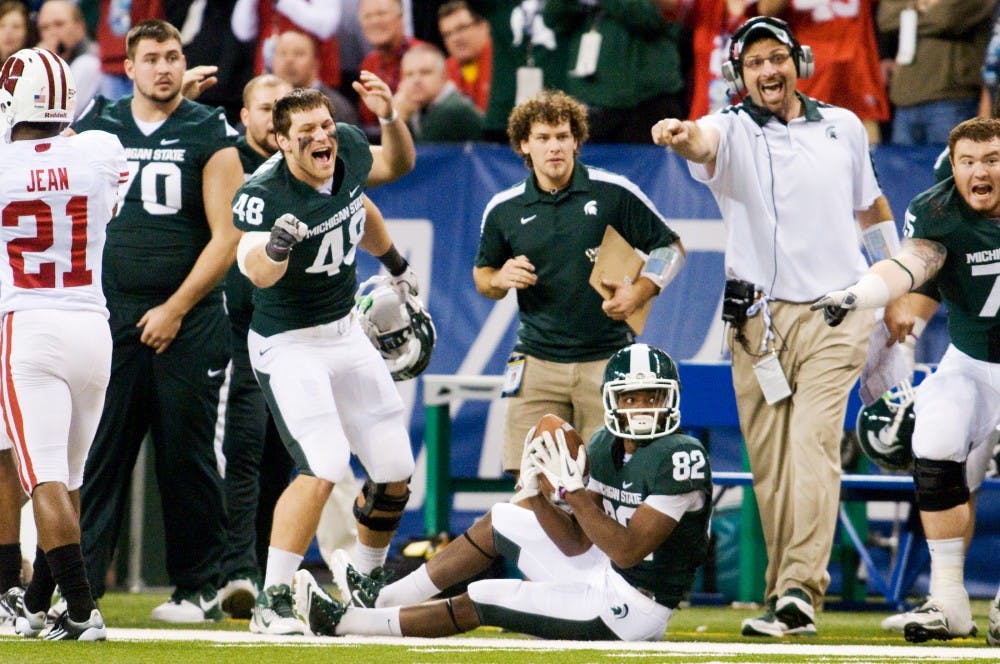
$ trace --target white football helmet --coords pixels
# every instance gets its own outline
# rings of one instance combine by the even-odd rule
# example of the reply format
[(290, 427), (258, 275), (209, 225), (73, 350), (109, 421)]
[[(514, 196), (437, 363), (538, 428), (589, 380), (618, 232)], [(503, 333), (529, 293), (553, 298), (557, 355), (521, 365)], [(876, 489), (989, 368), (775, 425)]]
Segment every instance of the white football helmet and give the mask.
[(77, 88), (73, 74), (65, 61), (50, 51), (39, 48), (25, 48), (9, 56), (0, 69), (0, 116), (5, 124), (4, 129), (9, 129), (22, 122), (55, 123), (68, 127), (75, 113)]
[(358, 289), (355, 307), (361, 326), (384, 359), (394, 380), (401, 381), (414, 378), (424, 371), (429, 363), (436, 340), (436, 332), (430, 316), (417, 297), (408, 293), (404, 295), (392, 287), (389, 277), (378, 275), (367, 279)]

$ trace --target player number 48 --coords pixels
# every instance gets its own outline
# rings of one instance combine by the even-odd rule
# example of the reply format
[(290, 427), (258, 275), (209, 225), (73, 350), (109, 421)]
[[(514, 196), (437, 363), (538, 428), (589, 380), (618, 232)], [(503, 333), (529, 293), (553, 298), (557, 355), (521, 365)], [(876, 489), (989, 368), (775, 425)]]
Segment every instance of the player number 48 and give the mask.
[(241, 222), (251, 225), (258, 225), (262, 224), (262, 215), (264, 207), (264, 202), (261, 198), (244, 193), (239, 196), (232, 209), (233, 213), (239, 218)]

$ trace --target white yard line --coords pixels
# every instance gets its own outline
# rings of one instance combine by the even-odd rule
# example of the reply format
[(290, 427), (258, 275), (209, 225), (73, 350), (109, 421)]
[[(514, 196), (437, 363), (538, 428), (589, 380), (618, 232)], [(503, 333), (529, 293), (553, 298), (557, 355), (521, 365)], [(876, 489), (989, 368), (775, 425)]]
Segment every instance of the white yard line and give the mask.
[(296, 636), (285, 637), (253, 634), (249, 632), (170, 629), (142, 629), (108, 628), (108, 639), (115, 641), (201, 641), (238, 644), (262, 643), (301, 646), (334, 646), (383, 645), (403, 646), (423, 651), (448, 650), (602, 650), (612, 653), (681, 653), (707, 656), (760, 655), (801, 655), (924, 660), (978, 659), (995, 662), (1000, 661), (1000, 648), (976, 648), (858, 645), (832, 645), (772, 642), (709, 643), (705, 642), (643, 642), (633, 643), (611, 642), (551, 641), (531, 639), (461, 637), (434, 639), (410, 637), (366, 637), (362, 636), (326, 637)]

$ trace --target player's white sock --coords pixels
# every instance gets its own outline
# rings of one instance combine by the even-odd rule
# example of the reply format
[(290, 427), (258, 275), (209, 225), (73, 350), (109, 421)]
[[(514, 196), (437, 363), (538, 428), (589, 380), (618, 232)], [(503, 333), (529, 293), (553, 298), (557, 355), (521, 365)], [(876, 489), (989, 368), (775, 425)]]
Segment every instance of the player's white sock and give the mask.
[(962, 631), (971, 618), (971, 610), (967, 592), (964, 586), (964, 567), (965, 549), (964, 538), (955, 538), (927, 541), (931, 556), (931, 572), (930, 595), (944, 612), (955, 628)]
[(400, 607), (380, 608), (372, 609), (349, 607), (335, 629), (336, 635), (346, 635), (402, 636), (400, 624)]
[(303, 559), (303, 556), (271, 546), (268, 550), (268, 555), (264, 583), (264, 588), (280, 584), (291, 585), (293, 577)]
[(930, 596), (936, 598), (942, 593), (947, 593), (956, 586), (964, 587), (964, 539), (960, 537), (948, 539), (927, 540), (928, 547), (931, 555), (931, 575)]
[(433, 582), (429, 576), (426, 563), (401, 579), (386, 586), (382, 589), (376, 602), (377, 607), (383, 607), (404, 606), (423, 602), (438, 594), (441, 590)]
[(359, 542), (356, 542), (354, 551), (351, 557), (355, 568), (360, 572), (367, 575), (374, 569), (383, 565), (385, 562), (389, 548), (389, 546), (381, 547), (371, 547)]

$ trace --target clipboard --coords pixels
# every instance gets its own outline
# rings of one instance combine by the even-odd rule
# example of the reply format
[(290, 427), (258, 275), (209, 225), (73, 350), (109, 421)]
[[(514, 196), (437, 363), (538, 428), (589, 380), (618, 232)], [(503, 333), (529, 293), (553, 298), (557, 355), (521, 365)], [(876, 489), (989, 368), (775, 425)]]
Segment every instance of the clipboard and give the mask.
[[(588, 283), (606, 300), (612, 298), (613, 292), (601, 284), (602, 279), (622, 281), (627, 279), (634, 283), (638, 280), (646, 260), (610, 225), (606, 229)], [(652, 306), (652, 297), (624, 321), (637, 336), (641, 334)]]

